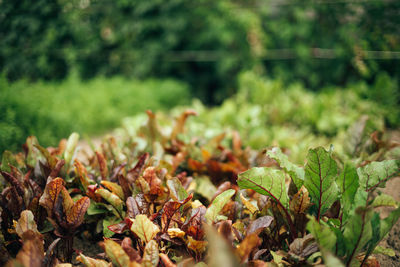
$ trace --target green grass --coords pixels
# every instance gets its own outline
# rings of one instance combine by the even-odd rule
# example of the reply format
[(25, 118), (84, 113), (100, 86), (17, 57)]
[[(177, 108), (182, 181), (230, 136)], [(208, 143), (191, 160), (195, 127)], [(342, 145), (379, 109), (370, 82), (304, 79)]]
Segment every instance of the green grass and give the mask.
[(4, 79), (0, 79), (0, 151), (9, 150), (20, 150), (20, 145), (24, 143), (27, 136), (32, 135), (37, 136), (41, 144), (48, 146), (56, 146), (60, 138), (68, 137), (72, 131), (90, 135), (99, 135), (119, 125), (123, 117), (134, 115), (147, 109), (165, 110), (181, 104), (187, 104), (190, 98), (189, 89), (185, 84), (172, 80), (163, 80), (151, 79), (143, 81), (133, 80), (119, 77), (111, 78), (98, 78), (85, 82), (71, 76), (70, 78), (60, 83), (39, 82), (33, 83), (22, 81), (10, 84)]

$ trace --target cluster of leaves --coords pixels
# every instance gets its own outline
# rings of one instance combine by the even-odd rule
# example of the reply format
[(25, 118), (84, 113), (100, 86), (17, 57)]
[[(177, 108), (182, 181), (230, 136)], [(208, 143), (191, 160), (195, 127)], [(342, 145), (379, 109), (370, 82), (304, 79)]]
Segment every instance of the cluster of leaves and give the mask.
[[(290, 158), (294, 163), (303, 164), (306, 157), (308, 148), (318, 146), (327, 146), (333, 144), (337, 153), (343, 158), (351, 158), (360, 157), (364, 160), (377, 160), (372, 155), (376, 150), (374, 143), (368, 142), (369, 136), (375, 132), (380, 139), (385, 139), (385, 124), (388, 114), (386, 108), (368, 100), (363, 100), (356, 92), (356, 87), (340, 88), (322, 91), (317, 93), (308, 91), (301, 85), (295, 85), (285, 88), (281, 82), (268, 80), (252, 72), (245, 72), (239, 78), (239, 91), (237, 95), (225, 100), (221, 106), (213, 108), (208, 108), (198, 101), (193, 102), (192, 106), (199, 114), (187, 123), (187, 136), (201, 136), (212, 138), (226, 132), (229, 140), (231, 131), (238, 131), (245, 145), (257, 150), (269, 146), (276, 146), (290, 149)], [(136, 136), (136, 129), (148, 119), (140, 113), (138, 116), (124, 119), (122, 131), (118, 131), (116, 135)], [(171, 125), (169, 116), (163, 113), (157, 114), (164, 131), (170, 131)], [(171, 113), (177, 116), (183, 111), (183, 107), (177, 107)], [(226, 141), (224, 145), (229, 145)], [(396, 150), (398, 154), (400, 150)]]
[[(331, 151), (326, 151), (321, 147), (309, 150), (305, 168), (292, 164), (279, 148), (257, 151), (244, 147), (238, 133), (233, 132), (227, 146), (225, 134), (205, 139), (187, 136), (184, 132), (186, 119), (197, 114), (192, 110), (186, 110), (178, 116), (169, 131), (160, 126), (154, 113), (147, 111), (147, 123), (137, 130), (136, 135), (123, 139), (108, 137), (94, 153), (83, 152), (78, 155), (76, 149), (79, 136), (73, 133), (68, 140), (62, 140), (57, 148), (42, 148), (34, 137), (29, 137), (24, 147), (24, 153), (4, 152), (1, 168), (3, 177), (1, 199), (1, 259), (15, 258), (8, 262), (8, 266), (53, 266), (59, 263), (82, 263), (87, 266), (167, 266), (186, 265), (237, 266), (241, 264), (284, 266), (291, 265), (344, 264), (354, 266), (374, 261), (370, 255), (400, 216), (399, 204), (389, 196), (381, 194), (373, 198), (376, 188), (384, 186), (386, 181), (399, 174), (399, 163), (396, 159), (372, 162), (364, 161), (355, 166), (352, 161), (343, 162)], [(85, 242), (97, 243), (105, 253), (93, 254), (86, 248), (81, 251), (74, 248), (74, 244)], [(388, 217), (382, 220), (374, 210), (383, 206), (395, 208)]]

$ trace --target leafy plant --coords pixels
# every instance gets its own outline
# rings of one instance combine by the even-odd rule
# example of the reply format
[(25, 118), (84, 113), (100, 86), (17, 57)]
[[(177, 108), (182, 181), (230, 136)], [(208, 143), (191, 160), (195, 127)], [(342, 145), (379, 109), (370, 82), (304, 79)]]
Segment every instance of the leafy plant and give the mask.
[[(145, 124), (137, 128), (134, 135), (126, 134), (118, 139), (108, 135), (95, 150), (77, 154), (79, 134), (72, 134), (68, 140), (62, 140), (57, 148), (42, 148), (34, 137), (27, 138), (24, 153), (14, 154), (5, 151), (1, 165), (2, 185), (1, 212), (1, 259), (11, 266), (54, 266), (59, 263), (72, 264), (82, 263), (86, 266), (151, 266), (247, 264), (252, 265), (312, 265), (316, 262), (328, 265), (332, 262), (353, 266), (369, 261), (379, 242), (389, 231), (400, 216), (399, 203), (389, 196), (378, 193), (378, 189), (399, 172), (399, 161), (392, 159), (371, 162), (356, 158), (341, 160), (339, 156), (321, 147), (309, 150), (305, 166), (301, 167), (291, 162), (286, 154), (279, 148), (258, 151), (246, 148), (237, 132), (204, 138), (192, 136), (187, 127), (198, 113), (186, 109), (167, 125), (149, 110)], [(377, 209), (384, 205), (395, 210), (381, 221)], [(382, 145), (382, 155), (390, 155), (391, 146)], [(92, 247), (100, 247), (105, 252), (99, 254), (91, 251)], [(84, 243), (83, 249), (78, 247), (79, 243)]]
[[(400, 162), (396, 160), (387, 160), (380, 162), (372, 162), (357, 168), (353, 167), (347, 162), (339, 175), (336, 162), (332, 156), (332, 152), (326, 151), (323, 147), (309, 150), (305, 167), (304, 180), (299, 179), (299, 175), (293, 169), (300, 170), (288, 162), (276, 147), (268, 153), (275, 156), (279, 154), (278, 161), (282, 168), (291, 179), (291, 185), (295, 187), (301, 186), (300, 190), (292, 196), (287, 195), (284, 171), (268, 168), (253, 168), (239, 175), (238, 184), (241, 188), (252, 189), (259, 193), (269, 196), (273, 203), (271, 210), (275, 218), (282, 217), (291, 235), (289, 239), (293, 245), (301, 239), (304, 243), (305, 225), (320, 248), (324, 258), (332, 259), (333, 255), (340, 259), (347, 266), (359, 266), (365, 263), (370, 255), (400, 217), (400, 211), (399, 204), (391, 196), (383, 194), (374, 197), (374, 191), (379, 187), (383, 187), (389, 179), (399, 174), (400, 170)], [(395, 208), (387, 218), (381, 220), (377, 211), (377, 207), (390, 207)], [(294, 224), (292, 220), (298, 220), (303, 213), (307, 213), (308, 225)], [(280, 221), (275, 219), (275, 224)]]

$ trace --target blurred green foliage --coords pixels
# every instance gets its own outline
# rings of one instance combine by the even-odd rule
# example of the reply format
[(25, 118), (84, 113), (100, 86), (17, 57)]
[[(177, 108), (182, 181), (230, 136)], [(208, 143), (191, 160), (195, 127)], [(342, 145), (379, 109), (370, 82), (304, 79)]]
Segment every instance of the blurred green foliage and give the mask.
[[(38, 79), (60, 79), (66, 77), (71, 70), (77, 70), (83, 79), (102, 75), (108, 76), (121, 75), (137, 78), (160, 77), (170, 77), (183, 80), (191, 86), (193, 94), (208, 103), (217, 103), (235, 92), (238, 72), (253, 69), (274, 79), (279, 78), (286, 84), (301, 82), (309, 89), (318, 90), (328, 85), (341, 86), (362, 80), (369, 85), (383, 81), (377, 77), (387, 75), (394, 83), (398, 83), (400, 71), (399, 57), (400, 45), (400, 2), (383, 0), (351, 1), (268, 0), (264, 1), (222, 0), (218, 1), (206, 0), (193, 1), (177, 0), (164, 1), (160, 0), (135, 1), (119, 0), (58, 0), (18, 1), (2, 0), (0, 4), (0, 71), (5, 73), (11, 81), (21, 78)], [(373, 98), (384, 87), (364, 95)], [(400, 99), (393, 96), (393, 104), (398, 105)], [(393, 88), (381, 95), (388, 95)]]
[[(346, 148), (351, 140), (360, 140), (364, 137), (368, 138), (373, 131), (385, 131), (384, 119), (390, 115), (386, 107), (362, 98), (357, 92), (365, 85), (356, 84), (340, 90), (333, 88), (327, 88), (318, 92), (312, 92), (299, 83), (293, 84), (286, 88), (281, 81), (267, 79), (252, 72), (244, 72), (239, 77), (239, 87), (237, 95), (225, 100), (219, 107), (209, 108), (205, 106), (199, 101), (194, 101), (190, 107), (197, 112), (198, 116), (190, 118), (186, 124), (187, 138), (194, 136), (201, 136), (210, 139), (224, 133), (231, 134), (233, 130), (239, 133), (245, 146), (249, 146), (254, 149), (260, 149), (270, 146), (277, 146), (289, 149), (291, 159), (299, 164), (305, 158), (308, 148), (314, 146), (328, 146), (333, 143), (336, 152), (346, 157)], [(123, 132), (117, 135), (120, 136), (127, 132), (132, 138), (141, 124), (146, 123), (147, 117), (144, 113), (130, 118), (123, 119)], [(170, 115), (177, 116), (188, 107), (176, 107), (168, 115), (161, 112), (157, 114), (161, 126), (166, 128), (162, 131), (169, 132), (168, 127), (172, 127)], [(356, 126), (365, 120), (366, 126)], [(360, 128), (354, 130), (354, 126)]]
[(31, 83), (24, 81), (9, 84), (5, 78), (0, 79), (0, 138), (0, 151), (20, 149), (20, 145), (24, 143), (27, 136), (35, 134), (44, 145), (51, 146), (57, 145), (59, 140), (67, 137), (73, 131), (91, 135), (98, 135), (119, 125), (123, 117), (130, 116), (148, 109), (157, 109), (165, 110), (177, 105), (189, 103), (189, 91), (187, 85), (173, 80), (160, 80), (150, 79), (145, 81), (129, 80), (119, 77), (109, 78), (99, 77), (87, 82), (83, 82), (72, 76), (62, 82), (41, 82)]
[(261, 3), (260, 13), (263, 17), (263, 28), (267, 37), (265, 56), (273, 60), (265, 61), (266, 70), (272, 76), (278, 76), (286, 81), (302, 81), (306, 87), (314, 90), (329, 85), (343, 86), (351, 82), (363, 80), (372, 83), (381, 72), (387, 72), (390, 76), (400, 79), (400, 69), (398, 52), (400, 48), (400, 2), (379, 0), (375, 1), (357, 1), (347, 0), (345, 1), (282, 1), (280, 5), (267, 7)]

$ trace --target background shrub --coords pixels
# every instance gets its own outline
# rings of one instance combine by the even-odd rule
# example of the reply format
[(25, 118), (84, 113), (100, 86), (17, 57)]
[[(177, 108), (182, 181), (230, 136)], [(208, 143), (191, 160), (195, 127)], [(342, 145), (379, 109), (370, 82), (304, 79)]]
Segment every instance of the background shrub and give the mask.
[(172, 80), (163, 80), (151, 79), (144, 81), (130, 80), (120, 77), (116, 77), (109, 79), (99, 77), (87, 82), (80, 81), (74, 76), (60, 83), (56, 82), (48, 83), (41, 82), (33, 83), (22, 81), (10, 84), (5, 79), (1, 79), (0, 110), (0, 125), (0, 150), (16, 150), (24, 143), (27, 136), (32, 135), (37, 136), (43, 145), (57, 145), (58, 139), (68, 137), (71, 131), (75, 131), (91, 135), (98, 135), (121, 124), (120, 121), (123, 117), (130, 116), (148, 109), (166, 110), (176, 105), (188, 103), (189, 99), (188, 85)]

